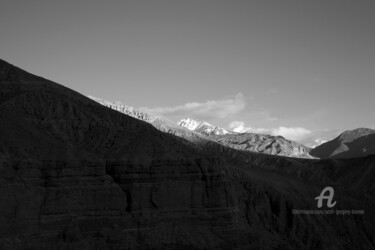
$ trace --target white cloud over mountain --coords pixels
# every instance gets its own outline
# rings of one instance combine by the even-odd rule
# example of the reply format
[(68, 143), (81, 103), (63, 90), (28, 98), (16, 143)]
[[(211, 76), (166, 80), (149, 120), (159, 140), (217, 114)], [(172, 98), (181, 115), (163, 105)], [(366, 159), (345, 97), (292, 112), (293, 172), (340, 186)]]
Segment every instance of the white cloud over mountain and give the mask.
[(315, 143), (309, 146), (312, 148), (314, 148), (328, 141), (321, 138), (318, 138), (314, 140)]
[(185, 116), (189, 113), (189, 116), (195, 116), (205, 118), (225, 118), (230, 115), (237, 114), (245, 108), (246, 104), (244, 97), (242, 93), (238, 93), (238, 94), (230, 98), (219, 100), (209, 100), (205, 102), (190, 102), (179, 106), (171, 107), (140, 108), (144, 111), (152, 114), (158, 116)]
[(236, 132), (246, 132), (259, 133), (270, 134), (276, 136), (276, 135), (280, 135), (288, 139), (297, 141), (301, 140), (305, 138), (313, 132), (305, 128), (299, 127), (285, 127), (281, 126), (276, 128), (254, 128), (250, 126), (246, 126), (244, 122), (240, 121), (234, 121), (229, 124), (230, 129), (231, 129)]
[(320, 145), (321, 144), (333, 139), (343, 132), (345, 132), (343, 130), (333, 129), (322, 129), (324, 130), (319, 130), (315, 131), (311, 134), (305, 138), (303, 138), (300, 142), (305, 145), (309, 147), (313, 148)]

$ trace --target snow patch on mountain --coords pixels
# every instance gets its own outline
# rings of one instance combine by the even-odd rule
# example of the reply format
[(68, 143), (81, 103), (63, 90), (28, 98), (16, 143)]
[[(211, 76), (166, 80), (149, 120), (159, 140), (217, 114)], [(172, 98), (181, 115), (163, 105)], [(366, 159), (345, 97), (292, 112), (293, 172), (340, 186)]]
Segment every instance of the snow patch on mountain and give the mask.
[(177, 125), (181, 126), (193, 131), (200, 125), (200, 123), (192, 119), (188, 118), (187, 119), (183, 119), (177, 122)]
[(214, 126), (207, 122), (203, 121), (196, 121), (190, 118), (186, 118), (181, 120), (177, 122), (177, 125), (184, 127), (192, 131), (194, 131), (204, 135), (222, 135), (234, 133), (235, 132), (225, 130), (225, 129), (215, 126)]

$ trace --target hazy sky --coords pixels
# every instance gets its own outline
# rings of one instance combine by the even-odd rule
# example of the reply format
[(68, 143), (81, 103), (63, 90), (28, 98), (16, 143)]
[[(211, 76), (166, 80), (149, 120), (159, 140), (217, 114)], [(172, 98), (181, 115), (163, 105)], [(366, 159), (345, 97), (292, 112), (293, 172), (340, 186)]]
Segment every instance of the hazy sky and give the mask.
[(113, 101), (117, 100), (134, 107), (142, 107), (155, 114), (167, 117), (173, 121), (186, 117), (204, 120), (230, 129), (277, 133), (301, 140), (306, 137), (337, 129), (340, 131), (360, 127), (375, 127), (375, 5), (375, 1), (343, 0), (279, 1), (192, 0), (104, 1), (2, 0), (0, 12), (0, 58), (29, 71), (55, 81), (80, 92)]

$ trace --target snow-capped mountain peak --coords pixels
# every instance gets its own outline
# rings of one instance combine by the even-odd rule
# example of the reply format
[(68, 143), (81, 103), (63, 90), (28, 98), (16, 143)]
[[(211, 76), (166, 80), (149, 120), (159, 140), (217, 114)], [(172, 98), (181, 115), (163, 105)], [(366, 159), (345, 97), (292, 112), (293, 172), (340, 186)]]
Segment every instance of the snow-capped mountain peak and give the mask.
[(183, 119), (177, 122), (178, 127), (179, 126), (184, 127), (190, 130), (194, 131), (201, 123), (192, 119), (188, 118), (187, 119)]
[(190, 118), (186, 118), (181, 120), (177, 122), (177, 125), (184, 127), (192, 131), (193, 131), (206, 135), (224, 135), (232, 132), (230, 132), (222, 128), (214, 126), (207, 122), (203, 121), (196, 121)]

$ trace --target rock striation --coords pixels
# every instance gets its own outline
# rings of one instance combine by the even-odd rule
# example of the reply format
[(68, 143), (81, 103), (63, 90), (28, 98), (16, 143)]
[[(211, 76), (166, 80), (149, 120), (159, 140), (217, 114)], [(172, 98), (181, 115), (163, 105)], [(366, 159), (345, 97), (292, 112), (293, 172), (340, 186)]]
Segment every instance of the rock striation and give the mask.
[[(374, 177), (375, 157), (369, 156), (364, 158), (344, 160), (316, 160), (287, 158), (232, 149), (210, 140), (203, 140), (198, 144), (170, 133), (163, 132), (148, 123), (105, 107), (78, 93), (55, 83), (28, 73), (0, 60), (0, 187), (0, 249), (371, 249), (375, 248)], [(335, 199), (339, 209), (361, 209), (365, 211), (364, 215), (341, 216), (297, 215), (292, 213), (293, 209), (316, 209), (315, 197), (327, 185), (335, 187)]]

